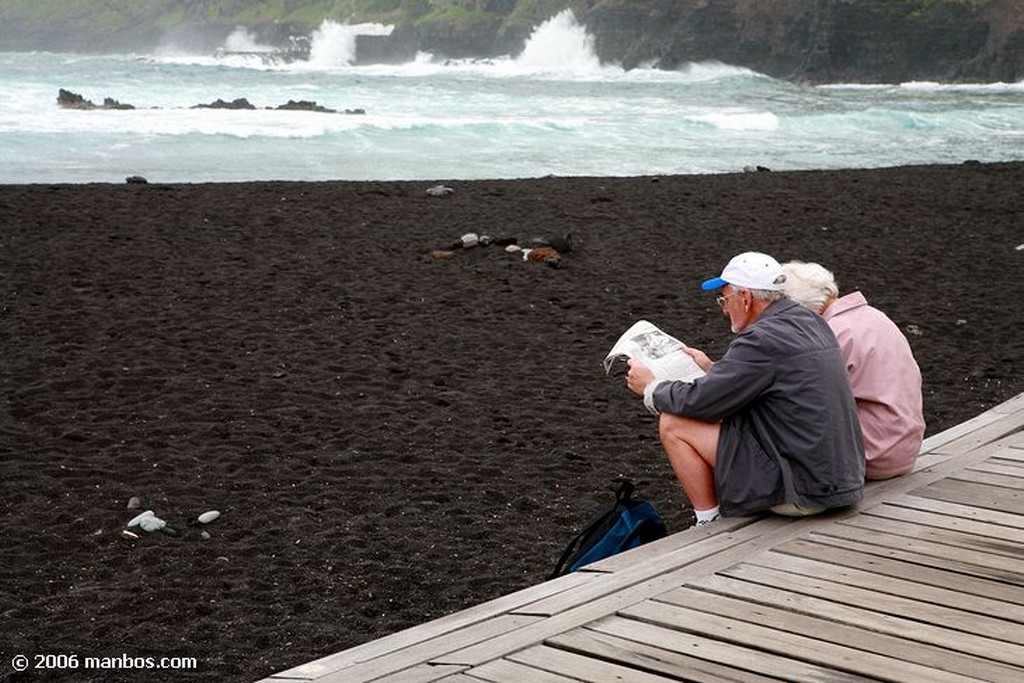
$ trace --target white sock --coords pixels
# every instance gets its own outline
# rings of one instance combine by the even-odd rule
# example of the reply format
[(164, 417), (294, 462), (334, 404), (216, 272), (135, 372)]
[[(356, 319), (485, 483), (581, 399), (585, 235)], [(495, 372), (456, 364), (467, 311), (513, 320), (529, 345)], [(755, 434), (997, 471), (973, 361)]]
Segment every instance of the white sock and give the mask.
[(706, 510), (695, 510), (697, 523), (714, 521), (716, 519), (720, 517), (719, 507), (717, 506)]

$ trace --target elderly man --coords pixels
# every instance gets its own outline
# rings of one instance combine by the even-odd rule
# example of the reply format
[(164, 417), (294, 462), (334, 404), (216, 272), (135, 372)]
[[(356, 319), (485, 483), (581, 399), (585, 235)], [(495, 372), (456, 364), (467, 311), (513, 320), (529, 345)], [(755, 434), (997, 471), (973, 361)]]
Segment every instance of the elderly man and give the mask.
[(856, 503), (863, 496), (864, 454), (860, 428), (844, 360), (831, 329), (822, 318), (784, 296), (785, 273), (775, 258), (751, 251), (733, 257), (719, 277), (703, 282), (703, 290), (722, 290), (717, 300), (736, 335), (722, 359), (714, 363), (699, 349), (686, 350), (708, 374), (690, 383), (679, 381), (656, 382), (650, 369), (638, 361), (630, 361), (627, 383), (652, 412), (659, 413), (659, 435), (668, 460), (696, 512), (698, 525), (720, 517), (749, 514), (769, 509), (779, 514), (802, 516)]
[(834, 275), (820, 264), (792, 261), (782, 266), (787, 277), (785, 290), (788, 297), (822, 316), (833, 330), (845, 359), (861, 425), (866, 457), (866, 478), (870, 480), (886, 479), (913, 471), (922, 443), (926, 424), (923, 415), (922, 377), (908, 341), (895, 323), (881, 311), (871, 306), (861, 292), (855, 291), (839, 297)]

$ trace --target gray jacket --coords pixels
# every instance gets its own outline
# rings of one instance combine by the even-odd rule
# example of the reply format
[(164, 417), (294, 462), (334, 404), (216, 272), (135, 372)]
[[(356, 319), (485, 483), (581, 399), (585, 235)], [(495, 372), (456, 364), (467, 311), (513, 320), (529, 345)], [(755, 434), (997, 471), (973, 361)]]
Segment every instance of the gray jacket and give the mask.
[(820, 316), (787, 299), (775, 302), (733, 340), (725, 355), (714, 365), (710, 373), (692, 383), (664, 381), (653, 390), (653, 406), (660, 411), (721, 423), (714, 480), (723, 516), (747, 515), (785, 502), (808, 506), (840, 507), (853, 504), (862, 498), (865, 464), (861, 432), (845, 363), (831, 328)]

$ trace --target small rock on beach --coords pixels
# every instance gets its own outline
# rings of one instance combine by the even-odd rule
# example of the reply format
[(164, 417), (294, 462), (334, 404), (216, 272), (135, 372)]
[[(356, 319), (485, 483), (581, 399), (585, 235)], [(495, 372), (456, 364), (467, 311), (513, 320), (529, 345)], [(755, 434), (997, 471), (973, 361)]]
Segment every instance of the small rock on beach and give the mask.
[(167, 526), (166, 521), (151, 514), (142, 518), (139, 523), (140, 528), (148, 533), (152, 533), (165, 530)]
[(435, 197), (441, 197), (450, 195), (454, 193), (454, 189), (440, 184), (426, 189), (426, 194)]
[(198, 516), (198, 522), (202, 524), (206, 524), (210, 523), (219, 518), (221, 513), (216, 510), (210, 510), (203, 513)]
[(154, 512), (150, 509), (139, 514), (127, 523), (126, 528), (131, 528), (140, 525), (143, 520), (150, 517), (154, 517)]

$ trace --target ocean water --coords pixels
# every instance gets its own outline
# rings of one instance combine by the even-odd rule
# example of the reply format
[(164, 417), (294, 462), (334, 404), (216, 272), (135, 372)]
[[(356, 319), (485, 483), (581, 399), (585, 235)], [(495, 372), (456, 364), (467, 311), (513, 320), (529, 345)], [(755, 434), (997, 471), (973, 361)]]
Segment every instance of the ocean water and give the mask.
[[(308, 60), (286, 62), (238, 30), (215, 55), (184, 55), (170, 45), (148, 55), (89, 56), (46, 53), (0, 53), (0, 183), (123, 182), (127, 176), (141, 175), (153, 182), (205, 182), (267, 180), (471, 179), (559, 176), (613, 176), (735, 172), (758, 164), (775, 170), (826, 169), (1024, 159), (1024, 84), (939, 85), (935, 84), (801, 86), (723, 63), (692, 64), (677, 71), (623, 68), (597, 61), (591, 39), (568, 12), (538, 26), (521, 55), (491, 60), (440, 61), (425, 53), (402, 65), (352, 66), (356, 33), (387, 33), (387, 26), (325, 24), (316, 32)], [(61, 87), (100, 104), (107, 97), (136, 106), (135, 110), (67, 110), (55, 103)], [(274, 110), (290, 100), (312, 101), (337, 111), (364, 109), (365, 114), (325, 113)], [(257, 110), (193, 109), (197, 104), (245, 97)]]

